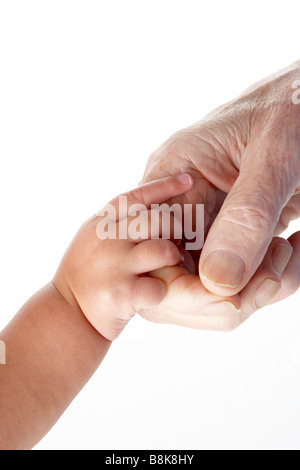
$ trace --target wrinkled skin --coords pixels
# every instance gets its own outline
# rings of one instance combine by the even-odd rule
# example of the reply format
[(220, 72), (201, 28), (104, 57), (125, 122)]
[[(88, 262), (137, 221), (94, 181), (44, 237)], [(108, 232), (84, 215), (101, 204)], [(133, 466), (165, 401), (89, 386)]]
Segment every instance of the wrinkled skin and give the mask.
[[(259, 308), (270, 303), (278, 301), (294, 293), (300, 286), (300, 232), (295, 233), (288, 241), (278, 237), (291, 221), (300, 216), (300, 106), (293, 103), (293, 83), (300, 78), (300, 61), (254, 85), (237, 98), (213, 111), (200, 121), (174, 134), (150, 156), (142, 182), (147, 182), (169, 175), (185, 172), (193, 176), (194, 186), (187, 194), (173, 199), (169, 203), (204, 203), (206, 232), (205, 243), (201, 253), (192, 253), (197, 265), (194, 271), (189, 253), (185, 255), (185, 267), (165, 268), (151, 274), (165, 281), (169, 286), (169, 293), (160, 306), (154, 309), (138, 312), (150, 321), (173, 323), (196, 328), (232, 330)], [(206, 298), (212, 294), (219, 296), (232, 296), (236, 309), (219, 309), (219, 315), (211, 315), (211, 307), (208, 313)], [(224, 251), (239, 256), (241, 269), (234, 269), (234, 259), (223, 257)], [(266, 282), (263, 295), (256, 301), (255, 293), (264, 280), (270, 280), (276, 283)], [(212, 257), (210, 264), (203, 265), (209, 254), (217, 250), (223, 250)], [(276, 247), (276, 261), (273, 254)]]

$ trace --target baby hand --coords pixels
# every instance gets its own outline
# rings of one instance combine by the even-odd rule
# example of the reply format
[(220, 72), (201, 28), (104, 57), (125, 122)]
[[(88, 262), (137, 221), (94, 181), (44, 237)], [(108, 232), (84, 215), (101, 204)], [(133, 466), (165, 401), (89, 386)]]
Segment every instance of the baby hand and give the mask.
[[(132, 236), (128, 230), (128, 222), (133, 220), (125, 213), (120, 213), (120, 197), (117, 197), (98, 214), (94, 216), (83, 225), (68, 249), (61, 263), (53, 281), (56, 288), (74, 308), (80, 309), (87, 319), (102, 336), (111, 341), (117, 337), (135, 313), (143, 309), (148, 310), (156, 307), (165, 297), (167, 288), (164, 281), (147, 276), (148, 272), (179, 264), (180, 260), (180, 252), (172, 241), (165, 239), (150, 239), (150, 234), (144, 234), (138, 238)], [(123, 195), (127, 197), (127, 206), (141, 204), (147, 209), (148, 215), (152, 215), (149, 207), (153, 204), (160, 204), (174, 197), (181, 195), (189, 190), (192, 186), (192, 179), (187, 175), (180, 175), (165, 178), (149, 183)], [(99, 228), (104, 219), (104, 213), (110, 213), (112, 208), (116, 218), (110, 221), (108, 231), (117, 236), (111, 238), (108, 233), (99, 234)]]
[[(188, 327), (196, 329), (207, 330), (230, 331), (241, 323), (240, 306), (241, 308), (241, 300), (238, 294), (230, 297), (223, 297), (214, 295), (204, 287), (198, 275), (192, 274), (182, 266), (174, 266), (170, 267), (166, 267), (156, 270), (148, 274), (164, 282), (167, 287), (167, 294), (158, 306), (148, 309), (142, 309), (138, 312), (143, 318), (152, 322), (174, 324)], [(191, 264), (188, 259), (185, 264)]]

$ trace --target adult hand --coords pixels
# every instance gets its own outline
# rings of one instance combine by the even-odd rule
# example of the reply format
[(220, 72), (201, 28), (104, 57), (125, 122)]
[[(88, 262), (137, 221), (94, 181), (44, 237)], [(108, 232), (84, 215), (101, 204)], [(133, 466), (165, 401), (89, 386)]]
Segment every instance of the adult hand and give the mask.
[[(236, 99), (216, 109), (199, 122), (174, 134), (156, 151), (150, 156), (143, 179), (143, 183), (172, 174), (186, 172), (193, 176), (194, 186), (186, 195), (172, 199), (170, 203), (203, 203), (205, 207), (205, 219), (207, 235), (199, 263), (200, 280), (210, 292), (220, 296), (232, 296), (246, 288), (248, 292), (261, 287), (258, 306), (263, 306), (275, 299), (283, 298), (298, 289), (300, 281), (299, 256), (298, 245), (300, 241), (297, 235), (292, 239), (294, 247), (293, 254), (291, 244), (283, 240), (277, 250), (276, 238), (273, 244), (274, 253), (267, 253), (274, 236), (279, 235), (288, 225), (291, 220), (300, 216), (300, 107), (292, 98), (295, 93), (293, 86), (300, 77), (300, 61), (253, 86)], [(265, 266), (264, 257), (273, 257), (272, 272), (277, 272), (277, 278), (264, 270), (267, 277), (254, 286), (252, 280), (260, 265)], [(288, 265), (288, 275), (279, 292), (283, 271)]]
[[(256, 272), (247, 285), (240, 293), (229, 297), (224, 297), (213, 294), (204, 287), (198, 275), (192, 274), (192, 260), (190, 255), (186, 254), (185, 267), (177, 266), (164, 268), (152, 272), (151, 276), (164, 282), (168, 287), (166, 296), (157, 307), (139, 310), (138, 313), (147, 320), (158, 323), (171, 323), (192, 328), (206, 330), (231, 331), (240, 325), (252, 314), (260, 308), (270, 303), (276, 302), (292, 294), (299, 285), (300, 257), (300, 232), (296, 232), (288, 240), (278, 237), (274, 237), (265, 256), (263, 261)], [(270, 285), (273, 285), (272, 296), (266, 295)]]

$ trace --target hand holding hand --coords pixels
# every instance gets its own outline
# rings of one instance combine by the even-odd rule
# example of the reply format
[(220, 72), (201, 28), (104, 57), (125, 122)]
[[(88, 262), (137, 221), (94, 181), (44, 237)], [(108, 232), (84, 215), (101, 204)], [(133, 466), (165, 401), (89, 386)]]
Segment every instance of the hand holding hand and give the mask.
[[(300, 284), (299, 253), (299, 233), (294, 234), (288, 241), (276, 238), (288, 225), (290, 221), (300, 216), (300, 137), (299, 133), (300, 117), (300, 106), (293, 103), (292, 97), (294, 93), (293, 84), (300, 76), (300, 61), (286, 69), (256, 84), (236, 99), (218, 108), (199, 122), (174, 134), (156, 151), (150, 156), (143, 180), (145, 182), (163, 176), (185, 171), (192, 175), (194, 182), (193, 188), (181, 196), (170, 199), (169, 203), (203, 203), (205, 207), (206, 240), (199, 260), (199, 272), (203, 287), (197, 282), (199, 289), (205, 288), (218, 296), (232, 296), (240, 292), (242, 317), (246, 317), (257, 308), (290, 295), (298, 289)], [(189, 313), (188, 307), (191, 303), (194, 289), (191, 285), (191, 302), (187, 301), (187, 284), (184, 292), (186, 316), (179, 318), (169, 312), (169, 322), (189, 323), (186, 319)], [(249, 301), (246, 306), (245, 301), (249, 296)], [(168, 296), (164, 302), (170, 301)]]

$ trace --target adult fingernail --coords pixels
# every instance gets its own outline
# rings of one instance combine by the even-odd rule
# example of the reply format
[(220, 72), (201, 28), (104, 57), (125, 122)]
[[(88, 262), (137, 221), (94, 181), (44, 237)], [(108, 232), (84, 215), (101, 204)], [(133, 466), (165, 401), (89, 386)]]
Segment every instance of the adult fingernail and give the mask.
[(227, 314), (235, 314), (240, 313), (241, 309), (235, 306), (232, 302), (228, 301), (219, 301), (213, 303), (206, 306), (204, 312), (202, 312), (206, 315), (223, 316)]
[(291, 245), (282, 243), (278, 243), (273, 250), (272, 255), (272, 263), (275, 270), (280, 274), (282, 274), (290, 259), (293, 251), (293, 249)]
[(193, 181), (191, 176), (187, 174), (182, 174), (177, 176), (177, 179), (181, 184), (186, 185), (191, 185)]
[(240, 256), (226, 250), (218, 250), (209, 254), (204, 263), (201, 270), (201, 277), (217, 285), (222, 286), (236, 288), (242, 280), (245, 269), (245, 262)]
[(274, 297), (281, 287), (281, 283), (270, 279), (266, 279), (259, 285), (256, 291), (254, 299), (254, 303), (256, 308), (261, 308), (263, 307)]

